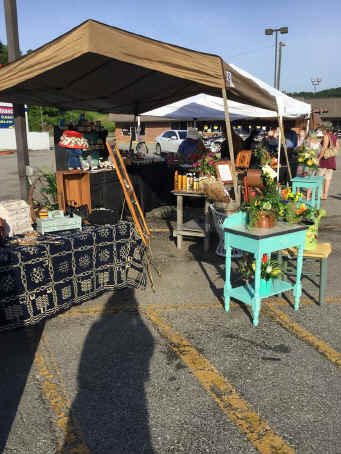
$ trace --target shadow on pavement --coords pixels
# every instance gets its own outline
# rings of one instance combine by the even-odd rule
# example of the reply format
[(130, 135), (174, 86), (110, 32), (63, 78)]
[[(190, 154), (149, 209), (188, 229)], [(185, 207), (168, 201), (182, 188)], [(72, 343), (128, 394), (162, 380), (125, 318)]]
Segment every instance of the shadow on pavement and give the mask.
[(39, 325), (32, 327), (5, 332), (0, 334), (0, 342), (1, 346), (0, 353), (0, 419), (0, 453), (3, 453), (14, 421), (17, 414), (18, 407), (25, 389), (26, 383), (31, 370), (32, 366), (39, 343), (44, 330), (44, 322), (41, 322)]
[[(153, 454), (153, 450), (150, 437), (148, 411), (145, 393), (145, 384), (149, 379), (149, 365), (153, 352), (154, 346), (153, 337), (144, 323), (140, 315), (134, 289), (125, 289), (114, 293), (107, 302), (100, 317), (90, 328), (85, 341), (81, 355), (78, 372), (78, 391), (71, 408), (70, 416), (80, 429), (84, 441), (92, 454), (113, 454), (134, 453)], [(61, 453), (68, 453), (73, 452), (69, 437), (66, 435)], [(129, 306), (129, 311), (115, 313), (115, 307), (123, 305)]]
[[(215, 253), (218, 242), (217, 238), (211, 236), (211, 243), (209, 252), (204, 252), (202, 242), (197, 242), (189, 247), (189, 251), (198, 263), (201, 270), (209, 285), (212, 292), (218, 300), (220, 304), (224, 307), (224, 293), (225, 271), (225, 258), (219, 256)], [(238, 271), (240, 259), (232, 259), (233, 264), (231, 272), (231, 278), (232, 286), (234, 287), (242, 284), (240, 273)], [(237, 300), (232, 300), (236, 302), (249, 318), (252, 322), (252, 315), (248, 307), (244, 304)], [(215, 270), (214, 275), (208, 271), (206, 265), (213, 266)]]

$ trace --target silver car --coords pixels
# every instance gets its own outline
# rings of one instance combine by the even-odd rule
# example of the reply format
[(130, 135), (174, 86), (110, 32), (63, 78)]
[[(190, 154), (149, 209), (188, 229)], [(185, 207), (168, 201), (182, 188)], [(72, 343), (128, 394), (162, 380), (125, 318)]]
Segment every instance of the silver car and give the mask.
[(155, 142), (156, 154), (169, 153), (176, 153), (180, 144), (187, 136), (187, 130), (167, 130), (160, 135), (155, 138)]

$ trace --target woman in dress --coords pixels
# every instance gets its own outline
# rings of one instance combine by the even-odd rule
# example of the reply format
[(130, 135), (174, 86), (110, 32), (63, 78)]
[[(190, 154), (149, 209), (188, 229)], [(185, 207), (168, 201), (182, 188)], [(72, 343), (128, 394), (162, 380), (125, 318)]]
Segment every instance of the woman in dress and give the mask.
[(323, 191), (321, 199), (327, 200), (333, 173), (336, 169), (336, 160), (335, 156), (325, 159), (324, 155), (327, 149), (331, 146), (338, 147), (338, 142), (335, 135), (332, 132), (332, 123), (327, 122), (321, 125), (321, 129), (323, 136), (322, 144), (322, 148), (319, 157), (318, 156), (319, 162), (318, 176), (324, 176)]

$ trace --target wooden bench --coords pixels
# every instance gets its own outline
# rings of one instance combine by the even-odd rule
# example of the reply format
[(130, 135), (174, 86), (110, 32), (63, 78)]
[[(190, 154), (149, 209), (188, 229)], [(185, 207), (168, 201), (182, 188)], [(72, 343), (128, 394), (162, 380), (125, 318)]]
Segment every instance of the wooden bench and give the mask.
[[(328, 258), (332, 250), (331, 243), (325, 243), (319, 242), (315, 250), (304, 250), (303, 257), (303, 267), (302, 276), (320, 276), (319, 285), (319, 303), (321, 306), (324, 302), (325, 291), (327, 283)], [(287, 263), (291, 260), (296, 260), (297, 254), (297, 248), (289, 248), (280, 252), (283, 259), (285, 256), (284, 266), (284, 270), (288, 276), (292, 273), (287, 273)], [(304, 261), (315, 262), (320, 262), (320, 270), (318, 273), (314, 272), (304, 272)]]

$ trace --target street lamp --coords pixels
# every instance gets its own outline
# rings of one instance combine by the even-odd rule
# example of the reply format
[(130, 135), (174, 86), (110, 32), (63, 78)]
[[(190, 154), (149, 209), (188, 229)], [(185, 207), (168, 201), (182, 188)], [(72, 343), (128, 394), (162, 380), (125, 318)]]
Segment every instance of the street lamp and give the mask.
[(274, 32), (275, 34), (275, 59), (274, 78), (274, 86), (276, 89), (277, 69), (277, 48), (278, 36), (278, 32), (280, 32), (282, 34), (287, 34), (288, 32), (288, 27), (280, 27), (282, 28), (275, 29), (269, 28), (265, 29), (265, 35), (270, 36), (268, 35), (273, 35)]
[(322, 79), (320, 78), (311, 78), (311, 82), (314, 88), (314, 96), (316, 93), (316, 87), (321, 83)]
[(282, 48), (286, 46), (286, 43), (282, 42), (280, 42), (279, 45), (279, 59), (278, 66), (277, 83), (277, 89), (280, 90), (280, 80), (281, 68), (282, 52)]

